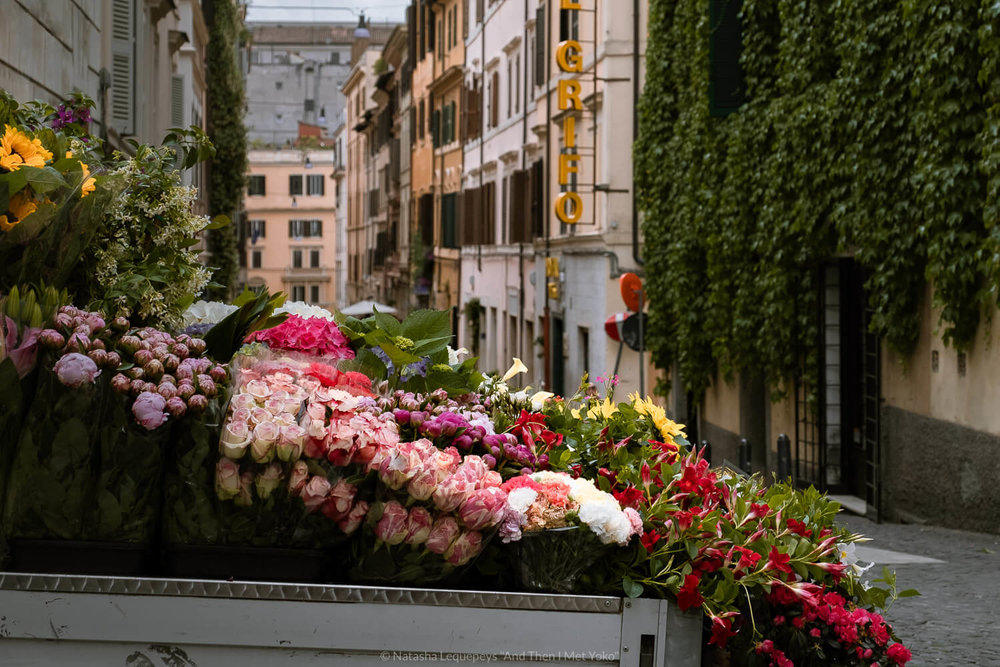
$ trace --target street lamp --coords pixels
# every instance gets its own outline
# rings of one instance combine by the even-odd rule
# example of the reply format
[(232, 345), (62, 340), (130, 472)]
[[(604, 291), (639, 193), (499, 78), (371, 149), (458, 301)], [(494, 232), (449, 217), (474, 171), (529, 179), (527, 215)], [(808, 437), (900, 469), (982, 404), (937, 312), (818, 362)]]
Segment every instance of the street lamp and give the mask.
[(366, 26), (364, 12), (361, 12), (359, 18), (359, 23), (353, 34), (354, 39), (370, 39), (370, 32)]

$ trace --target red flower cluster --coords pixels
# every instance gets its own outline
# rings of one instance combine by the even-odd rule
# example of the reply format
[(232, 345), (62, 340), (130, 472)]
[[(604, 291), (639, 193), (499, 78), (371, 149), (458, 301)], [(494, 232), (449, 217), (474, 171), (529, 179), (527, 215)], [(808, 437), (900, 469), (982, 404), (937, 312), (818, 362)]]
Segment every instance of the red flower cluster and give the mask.
[(273, 328), (257, 331), (248, 336), (247, 342), (265, 342), (273, 349), (301, 352), (329, 359), (354, 359), (354, 352), (347, 340), (334, 322), (321, 318), (304, 318), (292, 314), (281, 324)]
[[(827, 636), (828, 640), (863, 665), (879, 664), (888, 667), (887, 660), (898, 666), (905, 665), (911, 658), (910, 651), (901, 643), (890, 643), (893, 639), (891, 629), (881, 615), (851, 604), (841, 595), (832, 591), (814, 590), (820, 587), (812, 586), (808, 592), (793, 584), (774, 587), (768, 598), (774, 612), (773, 621), (776, 626), (790, 625), (794, 629), (805, 633), (814, 640)], [(771, 664), (780, 667), (790, 666), (794, 664), (788, 657), (773, 647), (768, 639), (755, 646), (756, 653), (771, 657)]]
[(546, 427), (546, 415), (539, 413), (530, 413), (522, 409), (520, 415), (510, 431), (526, 444), (535, 456), (543, 455), (554, 447), (561, 445), (564, 435), (553, 432)]
[(372, 396), (371, 379), (362, 373), (350, 371), (344, 372), (326, 364), (315, 362), (309, 365), (304, 374), (316, 378), (323, 386), (341, 389), (356, 396)]

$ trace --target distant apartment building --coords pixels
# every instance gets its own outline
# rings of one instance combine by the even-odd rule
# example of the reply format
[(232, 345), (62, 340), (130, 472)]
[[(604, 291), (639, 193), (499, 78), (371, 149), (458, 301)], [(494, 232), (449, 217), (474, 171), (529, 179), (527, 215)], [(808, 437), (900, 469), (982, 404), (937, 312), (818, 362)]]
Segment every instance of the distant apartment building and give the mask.
[(582, 374), (610, 376), (616, 369), (621, 381), (617, 392), (652, 391), (650, 360), (606, 337), (603, 326), (609, 316), (626, 310), (620, 295), (619, 279), (624, 271), (641, 271), (632, 179), (631, 145), (634, 139), (635, 105), (642, 79), (647, 15), (647, 3), (636, 3), (637, 11), (614, 11), (621, 4), (588, 0), (576, 3), (530, 0), (526, 3), (499, 2), (470, 3), (464, 84), (471, 108), (465, 118), (461, 302), (473, 305), (463, 308), (463, 344), (479, 351), (485, 368), (503, 368), (514, 355), (531, 362), (532, 383), (560, 394), (571, 393)]
[(335, 272), (337, 250), (336, 243), (336, 189), (333, 177), (336, 154), (333, 150), (255, 150), (249, 152), (250, 171), (245, 202), (246, 218), (244, 232), (246, 238), (247, 282), (250, 287), (266, 286), (271, 293), (283, 291), (293, 300), (329, 308), (337, 307)]
[(386, 86), (391, 78), (389, 67), (382, 56), (382, 50), (396, 26), (367, 27), (355, 40), (352, 49), (352, 69), (342, 89), (347, 105), (346, 231), (347, 241), (347, 300), (352, 303), (362, 300), (386, 301), (389, 291), (384, 272), (389, 230), (388, 208), (383, 201), (383, 191), (389, 188), (388, 178), (389, 148), (394, 110), (385, 111), (380, 131), (379, 114), (380, 101), (387, 109), (389, 98), (379, 84)]
[(351, 49), (355, 24), (291, 24), (287, 25), (249, 24), (250, 40), (248, 71), (246, 77), (247, 112), (245, 120), (251, 145), (255, 147), (281, 147), (295, 145), (300, 136), (299, 122), (321, 129), (320, 137), (329, 137), (339, 122), (344, 106), (344, 99), (341, 89), (351, 70)]

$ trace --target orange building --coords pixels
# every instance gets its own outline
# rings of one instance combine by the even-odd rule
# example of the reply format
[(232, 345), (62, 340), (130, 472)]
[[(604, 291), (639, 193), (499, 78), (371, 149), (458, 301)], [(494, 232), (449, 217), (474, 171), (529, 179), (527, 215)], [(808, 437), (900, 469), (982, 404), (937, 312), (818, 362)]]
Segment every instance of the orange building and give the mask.
[(246, 210), (245, 235), (248, 286), (266, 286), (270, 292), (283, 291), (292, 299), (331, 309), (335, 306), (337, 292), (333, 268), (336, 264), (336, 189), (331, 177), (334, 167), (334, 150), (249, 150), (249, 176), (245, 206)]

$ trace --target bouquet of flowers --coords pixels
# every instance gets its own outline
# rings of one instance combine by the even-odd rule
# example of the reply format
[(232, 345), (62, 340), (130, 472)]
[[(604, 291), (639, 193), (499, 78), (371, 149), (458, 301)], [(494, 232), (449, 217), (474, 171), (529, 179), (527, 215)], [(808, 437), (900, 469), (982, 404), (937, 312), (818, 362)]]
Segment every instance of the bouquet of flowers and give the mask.
[[(259, 345), (250, 346), (234, 359), (235, 389), (215, 440), (192, 440), (179, 446), (168, 494), (168, 540), (177, 543), (232, 544), (313, 548), (327, 545), (356, 530), (367, 504), (355, 501), (358, 464), (374, 456), (374, 445), (362, 436), (392, 437), (392, 429), (359, 430), (375, 421), (374, 400), (370, 392), (370, 380), (355, 373), (343, 373), (325, 364), (283, 357)], [(188, 479), (204, 480), (207, 476), (211, 483), (186, 485)]]
[(502, 487), (508, 492), (509, 511), (500, 530), (504, 542), (518, 542), (513, 554), (521, 585), (529, 589), (568, 593), (575, 589), (579, 576), (606, 552), (609, 545), (626, 546), (632, 537), (642, 533), (642, 517), (631, 507), (622, 508), (612, 495), (598, 489), (592, 481), (557, 472), (542, 471), (509, 479)]
[(376, 497), (366, 519), (361, 539), (354, 542), (351, 576), (353, 580), (405, 583), (424, 583), (447, 578), (480, 554), (507, 511), (507, 501), (500, 475), (481, 457), (474, 455), (463, 456), (454, 445), (441, 450), (426, 438), (414, 441), (400, 442), (380, 448), (367, 467), (377, 476)]
[(190, 413), (194, 418), (206, 411), (210, 402), (224, 389), (228, 379), (227, 369), (203, 356), (205, 341), (182, 334), (177, 336), (149, 327), (129, 331), (127, 319), (117, 318), (111, 325), (126, 332), (116, 343), (115, 348), (122, 361), (121, 370), (110, 379), (111, 395), (105, 405), (101, 417), (95, 502), (91, 510), (88, 533), (92, 539), (147, 543), (153, 538), (162, 506), (164, 466), (175, 423)]
[(94, 470), (98, 460), (95, 446), (101, 421), (93, 416), (100, 415), (108, 395), (107, 370), (115, 368), (120, 361), (115, 353), (106, 351), (115, 335), (98, 313), (82, 311), (72, 307), (63, 307), (55, 317), (56, 329), (45, 329), (38, 334), (38, 339), (45, 352), (39, 371), (37, 390), (25, 420), (11, 469), (4, 513), (5, 533), (12, 538), (44, 538), (79, 539), (85, 536), (84, 520), (87, 509), (93, 504), (95, 485)]

